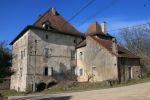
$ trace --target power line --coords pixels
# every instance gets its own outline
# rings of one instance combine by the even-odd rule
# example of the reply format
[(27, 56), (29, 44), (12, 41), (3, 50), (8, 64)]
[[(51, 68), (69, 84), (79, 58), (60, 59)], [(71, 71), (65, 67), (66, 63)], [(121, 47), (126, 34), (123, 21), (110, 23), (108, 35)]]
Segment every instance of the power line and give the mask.
[(84, 10), (94, 2), (96, 0), (92, 0), (90, 1), (82, 8), (75, 14), (67, 21), (70, 21), (72, 20), (77, 16)]
[(80, 23), (79, 22), (78, 28), (80, 28), (84, 23), (85, 25), (85, 21), (86, 22), (96, 16), (97, 16), (102, 13), (107, 9), (108, 9), (118, 1), (119, 0), (112, 0), (109, 4), (100, 9), (96, 12), (88, 17)]
[[(94, 3), (95, 0), (91, 0), (83, 7), (71, 17), (68, 21), (69, 22), (75, 18), (76, 17), (89, 6), (93, 3)], [(67, 22), (67, 21), (61, 26), (64, 27)]]

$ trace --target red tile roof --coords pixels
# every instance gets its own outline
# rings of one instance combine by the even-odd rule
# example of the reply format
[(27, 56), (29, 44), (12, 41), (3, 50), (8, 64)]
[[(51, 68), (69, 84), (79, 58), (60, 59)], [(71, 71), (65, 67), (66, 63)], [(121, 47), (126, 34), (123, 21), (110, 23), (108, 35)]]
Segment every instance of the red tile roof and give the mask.
[[(43, 28), (42, 25), (45, 21), (49, 21), (51, 25), (51, 27), (52, 27), (57, 30), (61, 32), (64, 32), (70, 34), (81, 35), (80, 32), (79, 32), (68, 22), (53, 8), (50, 9), (41, 16), (33, 25), (34, 26), (38, 27)], [(53, 9), (54, 10), (56, 14), (54, 16), (54, 14), (52, 10)]]
[(118, 57), (133, 58), (140, 58), (140, 57), (134, 54), (130, 51), (124, 47), (120, 45), (117, 44), (117, 48), (118, 54), (117, 55), (112, 52), (112, 41), (111, 40), (107, 40), (94, 37), (95, 36), (90, 36), (90, 38), (91, 38), (98, 43), (104, 47), (111, 53), (114, 55), (116, 55)]
[(85, 33), (85, 35), (89, 35), (98, 34), (104, 34), (101, 29), (101, 26), (96, 22), (95, 22), (90, 25)]

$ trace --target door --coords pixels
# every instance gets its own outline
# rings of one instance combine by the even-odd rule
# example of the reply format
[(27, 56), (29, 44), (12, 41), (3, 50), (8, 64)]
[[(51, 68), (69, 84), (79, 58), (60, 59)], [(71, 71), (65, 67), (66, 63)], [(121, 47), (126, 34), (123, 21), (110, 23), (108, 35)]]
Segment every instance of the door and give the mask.
[(129, 75), (129, 81), (132, 77), (132, 67), (130, 66), (128, 67)]

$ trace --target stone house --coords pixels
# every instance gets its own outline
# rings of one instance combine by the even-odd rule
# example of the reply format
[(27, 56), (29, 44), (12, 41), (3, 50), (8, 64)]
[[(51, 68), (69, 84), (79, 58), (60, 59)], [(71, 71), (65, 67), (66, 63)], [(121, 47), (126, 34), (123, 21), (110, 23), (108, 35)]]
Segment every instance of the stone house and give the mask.
[(114, 80), (119, 80), (120, 82), (128, 80), (132, 78), (139, 78), (140, 76), (140, 58), (129, 51), (129, 50), (122, 46), (118, 44), (117, 43), (116, 39), (107, 33), (106, 32), (106, 22), (101, 23), (101, 27), (97, 22), (93, 22), (95, 23), (91, 24), (85, 33), (85, 40), (82, 41), (77, 47), (77, 52), (79, 56), (77, 59), (77, 67), (79, 71), (78, 74), (79, 74), (78, 81), (82, 82), (85, 81), (92, 81), (97, 82), (95, 81)]
[(135, 55), (123, 47), (117, 44), (115, 38), (105, 33), (106, 27), (104, 22), (101, 26), (96, 23), (92, 24), (88, 29), (84, 36), (79, 32), (71, 25), (53, 8), (52, 8), (46, 12), (41, 16), (38, 19), (35, 23), (24, 28), (14, 40), (10, 44), (12, 45), (13, 61), (12, 70), (14, 70), (15, 74), (11, 76), (11, 83), (10, 88), (19, 91), (35, 91), (37, 84), (42, 83), (42, 82), (48, 84), (53, 81), (59, 81), (64, 79), (64, 75), (76, 75), (79, 82), (88, 81), (86, 80), (93, 81), (102, 81), (111, 79), (123, 81), (132, 78), (136, 78), (140, 71), (139, 57)]

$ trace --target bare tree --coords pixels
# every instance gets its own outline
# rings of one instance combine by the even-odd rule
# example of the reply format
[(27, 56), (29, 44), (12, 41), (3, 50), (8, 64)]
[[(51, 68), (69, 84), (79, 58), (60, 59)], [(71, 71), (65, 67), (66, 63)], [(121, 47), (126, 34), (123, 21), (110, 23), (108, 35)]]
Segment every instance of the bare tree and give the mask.
[[(122, 43), (123, 45), (134, 53), (142, 58), (141, 61), (142, 66), (143, 64), (144, 71), (148, 71), (149, 68), (150, 70), (150, 23), (147, 23), (147, 24), (135, 26), (136, 27), (126, 28), (122, 29), (119, 33), (120, 33), (122, 39), (123, 39)], [(149, 74), (150, 72), (150, 71), (148, 72)]]

